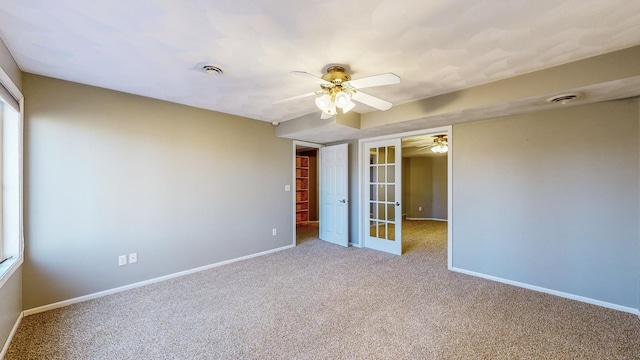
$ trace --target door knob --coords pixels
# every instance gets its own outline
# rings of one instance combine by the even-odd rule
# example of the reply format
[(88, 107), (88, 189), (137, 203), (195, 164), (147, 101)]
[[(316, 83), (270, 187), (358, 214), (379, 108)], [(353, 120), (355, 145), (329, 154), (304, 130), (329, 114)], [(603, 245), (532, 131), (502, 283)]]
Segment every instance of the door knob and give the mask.
[(398, 202), (396, 202), (396, 206), (400, 206), (400, 203)]
[(346, 199), (341, 199), (343, 200), (339, 200), (339, 202), (344, 203), (346, 203)]

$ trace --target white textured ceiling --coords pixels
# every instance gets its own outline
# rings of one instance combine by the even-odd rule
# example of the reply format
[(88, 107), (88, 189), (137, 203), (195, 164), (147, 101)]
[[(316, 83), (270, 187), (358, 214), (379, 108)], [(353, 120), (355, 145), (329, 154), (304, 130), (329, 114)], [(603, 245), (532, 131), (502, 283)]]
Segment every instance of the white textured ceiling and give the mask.
[[(632, 0), (368, 0), (338, 1), (262, 0), (176, 1), (156, 0), (134, 1), (110, 0), (85, 1), (77, 0), (2, 0), (0, 8), (0, 34), (23, 71), (266, 121), (284, 121), (317, 111), (312, 99), (308, 98), (278, 105), (270, 104), (275, 100), (316, 90), (318, 86), (287, 74), (294, 69), (320, 75), (327, 63), (349, 64), (354, 79), (391, 71), (402, 78), (402, 84), (370, 89), (368, 93), (399, 104), (513, 76), (640, 44), (640, 1)], [(222, 77), (211, 77), (198, 70), (203, 63), (218, 65), (226, 72)], [(366, 112), (373, 109), (359, 104), (355, 111)]]

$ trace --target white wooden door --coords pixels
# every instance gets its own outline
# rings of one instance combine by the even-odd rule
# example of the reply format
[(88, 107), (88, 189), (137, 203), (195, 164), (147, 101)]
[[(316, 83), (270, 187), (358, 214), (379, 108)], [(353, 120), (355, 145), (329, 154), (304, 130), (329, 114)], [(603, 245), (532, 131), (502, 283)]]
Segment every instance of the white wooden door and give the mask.
[(320, 239), (343, 246), (348, 246), (348, 145), (346, 144), (331, 146), (320, 148), (320, 217), (319, 221), (320, 225), (319, 234)]
[(366, 206), (365, 210), (368, 214), (367, 226), (365, 226), (365, 236), (364, 246), (370, 248), (399, 255), (402, 255), (402, 243), (401, 234), (402, 218), (400, 202), (401, 198), (401, 139), (386, 140), (373, 142), (365, 144), (365, 154), (368, 154), (368, 162), (365, 174), (367, 185), (365, 191)]

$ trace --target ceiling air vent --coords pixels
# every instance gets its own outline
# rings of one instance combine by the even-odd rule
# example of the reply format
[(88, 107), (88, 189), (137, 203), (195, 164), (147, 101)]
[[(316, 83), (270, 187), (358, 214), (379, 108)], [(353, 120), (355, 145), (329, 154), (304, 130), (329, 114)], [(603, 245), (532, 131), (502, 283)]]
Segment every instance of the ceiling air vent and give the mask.
[(546, 100), (546, 102), (551, 103), (565, 104), (574, 100), (582, 96), (582, 94), (580, 93), (568, 93), (566, 94), (562, 94), (551, 97)]
[(216, 66), (210, 65), (206, 65), (202, 67), (202, 70), (206, 73), (210, 75), (219, 75), (223, 74), (223, 70), (220, 68)]

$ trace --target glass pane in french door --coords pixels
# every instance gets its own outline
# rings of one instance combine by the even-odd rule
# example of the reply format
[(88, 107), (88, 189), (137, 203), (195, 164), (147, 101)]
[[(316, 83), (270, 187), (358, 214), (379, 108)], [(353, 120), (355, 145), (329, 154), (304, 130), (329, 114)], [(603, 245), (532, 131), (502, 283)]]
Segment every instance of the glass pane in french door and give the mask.
[(379, 239), (390, 241), (395, 241), (395, 229), (396, 209), (395, 188), (395, 145), (372, 148), (370, 150), (369, 175), (369, 191), (370, 227), (369, 236)]

